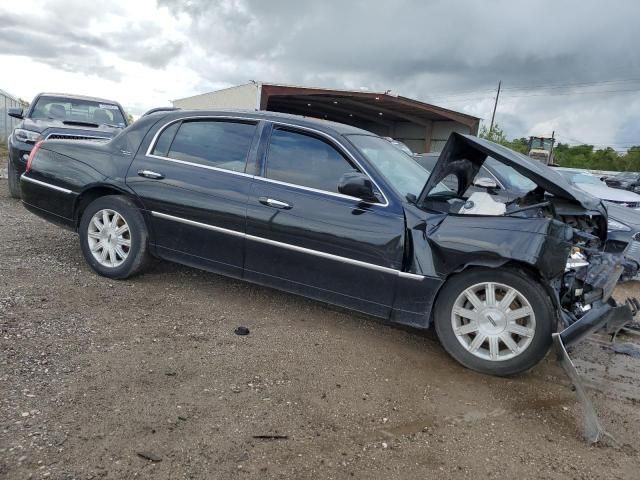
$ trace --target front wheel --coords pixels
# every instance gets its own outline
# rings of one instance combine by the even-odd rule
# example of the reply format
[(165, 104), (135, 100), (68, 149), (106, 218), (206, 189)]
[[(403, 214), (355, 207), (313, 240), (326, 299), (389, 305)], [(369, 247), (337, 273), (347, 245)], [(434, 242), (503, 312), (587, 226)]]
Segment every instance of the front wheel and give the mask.
[(110, 278), (119, 279), (127, 278), (140, 272), (146, 264), (149, 257), (148, 250), (148, 232), (143, 218), (140, 212), (131, 201), (122, 196), (116, 195), (111, 195), (98, 198), (85, 209), (82, 215), (79, 228), (80, 243), (85, 260), (96, 273)]
[(501, 376), (518, 374), (531, 368), (544, 358), (551, 344), (551, 336), (556, 316), (548, 296), (540, 284), (524, 272), (507, 269), (474, 268), (451, 277), (443, 287), (438, 297), (434, 315), (435, 328), (440, 341), (447, 352), (464, 366), (482, 373)]

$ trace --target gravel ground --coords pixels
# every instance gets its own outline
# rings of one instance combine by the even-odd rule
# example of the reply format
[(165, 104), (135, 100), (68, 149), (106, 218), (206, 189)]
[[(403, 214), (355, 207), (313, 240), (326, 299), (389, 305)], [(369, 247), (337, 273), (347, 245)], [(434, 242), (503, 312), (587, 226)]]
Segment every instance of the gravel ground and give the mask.
[[(614, 447), (590, 447), (580, 440), (578, 405), (567, 379), (551, 356), (533, 371), (513, 379), (490, 378), (465, 370), (448, 357), (432, 335), (386, 326), (374, 319), (294, 296), (180, 266), (157, 261), (144, 275), (122, 282), (96, 277), (83, 262), (76, 236), (29, 214), (18, 202), (9, 198), (5, 180), (0, 183), (0, 391), (0, 478), (105, 479), (152, 478), (156, 479), (347, 478), (374, 479), (449, 478), (638, 478), (640, 422), (640, 360), (603, 350), (599, 339), (581, 345), (574, 355), (606, 429), (618, 440)], [(640, 294), (639, 283), (629, 283), (618, 289), (619, 294)], [(232, 333), (239, 324), (250, 327), (250, 335), (242, 337)]]

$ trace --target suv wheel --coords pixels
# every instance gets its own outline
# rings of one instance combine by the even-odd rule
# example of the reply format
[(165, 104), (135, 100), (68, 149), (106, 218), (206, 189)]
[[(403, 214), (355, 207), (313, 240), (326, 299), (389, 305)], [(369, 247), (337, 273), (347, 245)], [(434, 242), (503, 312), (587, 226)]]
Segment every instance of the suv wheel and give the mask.
[(10, 158), (8, 164), (8, 183), (10, 195), (14, 198), (19, 199), (21, 196), (19, 181), (20, 183), (18, 172)]
[(127, 278), (140, 272), (147, 262), (149, 256), (148, 251), (148, 232), (142, 215), (131, 201), (122, 196), (113, 195), (98, 198), (85, 209), (82, 215), (79, 228), (80, 243), (85, 260), (94, 271), (103, 276), (116, 279), (122, 279)]
[(452, 277), (447, 281), (438, 297), (435, 313), (435, 328), (442, 345), (448, 353), (464, 366), (482, 373), (501, 376), (518, 374), (531, 368), (544, 358), (550, 346), (555, 313), (548, 296), (540, 284), (523, 272), (505, 269), (474, 268)]

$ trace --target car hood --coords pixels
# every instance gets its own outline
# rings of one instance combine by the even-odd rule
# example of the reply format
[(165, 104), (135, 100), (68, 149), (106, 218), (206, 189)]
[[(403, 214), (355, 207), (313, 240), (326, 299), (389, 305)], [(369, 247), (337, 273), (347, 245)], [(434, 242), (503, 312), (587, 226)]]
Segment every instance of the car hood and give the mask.
[(61, 120), (53, 119), (37, 119), (25, 118), (20, 126), (20, 128), (41, 133), (48, 129), (63, 130), (61, 129), (74, 131), (77, 130), (87, 131), (87, 130), (104, 133), (107, 136), (113, 136), (122, 130), (122, 128), (113, 127), (102, 125), (95, 127), (88, 125), (71, 125), (63, 123)]
[(581, 183), (576, 183), (575, 186), (593, 196), (603, 200), (618, 202), (640, 203), (640, 195), (629, 191), (611, 188), (604, 185), (600, 185)]
[(458, 179), (458, 191), (460, 195), (465, 192), (470, 185), (485, 161), (489, 156), (500, 162), (513, 168), (521, 174), (534, 182), (547, 192), (557, 197), (581, 205), (584, 209), (602, 212), (604, 208), (599, 200), (588, 194), (574, 187), (560, 174), (547, 166), (528, 157), (496, 143), (470, 135), (465, 135), (453, 132), (450, 136), (435, 166), (418, 199), (418, 204), (422, 205), (429, 194), (436, 186), (440, 182), (450, 175), (455, 175)]
[(611, 203), (606, 203), (609, 218), (620, 222), (630, 227), (636, 232), (640, 231), (640, 211), (618, 205)]

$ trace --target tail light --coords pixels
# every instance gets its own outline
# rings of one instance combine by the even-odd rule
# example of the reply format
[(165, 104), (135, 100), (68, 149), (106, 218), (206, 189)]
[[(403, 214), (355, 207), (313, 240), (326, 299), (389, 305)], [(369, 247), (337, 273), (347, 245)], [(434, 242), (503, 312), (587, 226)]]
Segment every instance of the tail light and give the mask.
[(42, 141), (38, 141), (32, 149), (27, 160), (26, 169), (25, 173), (27, 173), (31, 171), (33, 159), (34, 159), (42, 143)]

